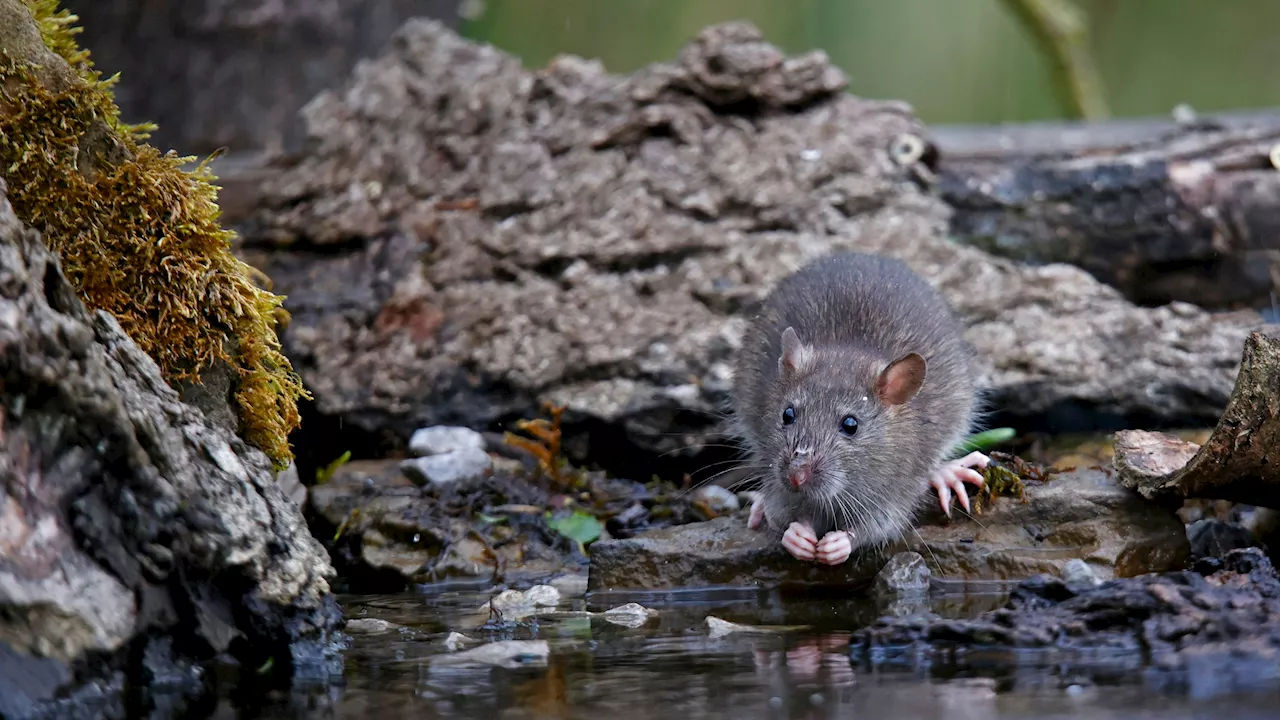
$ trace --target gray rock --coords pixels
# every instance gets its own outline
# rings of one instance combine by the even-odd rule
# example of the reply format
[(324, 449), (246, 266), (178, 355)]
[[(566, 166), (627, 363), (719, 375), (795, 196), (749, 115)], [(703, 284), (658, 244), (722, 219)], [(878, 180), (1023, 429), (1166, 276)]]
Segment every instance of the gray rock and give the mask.
[[(0, 391), (4, 420), (0, 443), (0, 607), (0, 666), (29, 670), (32, 682), (0, 683), (0, 714), (23, 713), (77, 692), (72, 682), (87, 683), (104, 703), (122, 699), (119, 673), (98, 677), (97, 672), (129, 672), (141, 692), (150, 678), (198, 681), (200, 658), (187, 657), (178, 649), (203, 644), (217, 653), (243, 646), (268, 655), (292, 657), (304, 672), (322, 672), (332, 658), (330, 637), (341, 617), (327, 582), (334, 575), (324, 548), (312, 537), (299, 509), (277, 486), (268, 458), (198, 409), (183, 403), (152, 361), (106, 312), (88, 312), (37, 233), (25, 229), (12, 212), (0, 181), (0, 357), (5, 379)], [(144, 675), (131, 649), (148, 642)], [(185, 640), (168, 644), (171, 633)]]
[(401, 464), (401, 469), (409, 477), (419, 484), (430, 484), (440, 486), (449, 485), (481, 477), (492, 468), (492, 459), (484, 450), (473, 447), (465, 447), (445, 454), (406, 459)]
[(1101, 582), (1097, 577), (1088, 563), (1082, 559), (1076, 558), (1067, 562), (1062, 569), (1060, 575), (1064, 582), (1071, 584), (1081, 584), (1087, 586), (1097, 585)]
[(884, 596), (907, 595), (922, 595), (928, 593), (931, 574), (923, 556), (915, 552), (905, 552), (894, 555), (877, 574), (875, 580), (875, 589), (877, 593)]
[(409, 451), (418, 457), (444, 454), (466, 449), (484, 450), (486, 444), (482, 434), (469, 428), (449, 426), (432, 426), (415, 431), (409, 441)]
[[(1216, 317), (1187, 304), (1139, 308), (1080, 269), (1060, 264), (1029, 266), (948, 241), (949, 207), (926, 187), (929, 170), (919, 162), (898, 163), (890, 151), (902, 136), (926, 137), (928, 131), (903, 103), (863, 99), (842, 91), (844, 78), (820, 53), (788, 58), (748, 25), (732, 22), (703, 30), (675, 59), (619, 79), (591, 61), (564, 56), (535, 73), (495, 48), (466, 41), (435, 22), (413, 21), (362, 72), (308, 105), (309, 153), (264, 186), (262, 207), (245, 226), (245, 258), (269, 274), (293, 315), (283, 342), (316, 399), (317, 411), (374, 432), (409, 434), (425, 424), (450, 423), (479, 427), (515, 414), (531, 418), (547, 400), (623, 433), (641, 449), (664, 452), (682, 446), (686, 410), (714, 413), (723, 408), (747, 314), (775, 282), (810, 259), (837, 250), (871, 251), (902, 259), (939, 289), (965, 320), (993, 403), (1020, 414), (1036, 415), (1064, 407), (1190, 423), (1216, 420), (1232, 388), (1243, 340), (1260, 318)], [(297, 249), (297, 239), (330, 247), (323, 253)]]
[(283, 493), (293, 501), (300, 508), (306, 505), (308, 494), (307, 487), (301, 483), (295, 461), (290, 461), (287, 467), (276, 475), (276, 481)]
[(1222, 558), (1232, 550), (1256, 547), (1261, 544), (1253, 532), (1241, 524), (1229, 522), (1215, 518), (1206, 518), (1190, 524), (1186, 530), (1190, 546), (1191, 556), (1196, 559), (1207, 557)]
[(780, 545), (781, 531), (748, 531), (745, 518), (734, 516), (653, 531), (630, 538), (598, 541), (591, 546), (590, 590), (595, 591), (619, 589), (664, 589), (676, 587), (746, 586), (870, 584), (884, 565), (886, 556), (909, 551), (927, 558), (932, 578), (959, 581), (1017, 580), (1040, 574), (1058, 575), (1068, 560), (1087, 557), (1103, 579), (1183, 568), (1189, 555), (1185, 528), (1172, 510), (1150, 505), (1097, 470), (1081, 470), (1052, 476), (1047, 482), (1026, 481), (1027, 502), (1001, 496), (972, 521), (959, 515), (948, 524), (932, 505), (915, 532), (881, 552), (858, 551), (843, 565), (830, 567), (794, 560)]

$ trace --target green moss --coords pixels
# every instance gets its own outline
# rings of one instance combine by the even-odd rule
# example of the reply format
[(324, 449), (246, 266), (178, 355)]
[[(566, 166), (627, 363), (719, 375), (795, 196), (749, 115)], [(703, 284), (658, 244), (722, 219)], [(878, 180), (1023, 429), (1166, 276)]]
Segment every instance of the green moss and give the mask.
[(193, 159), (162, 152), (142, 141), (154, 126), (122, 124), (111, 90), (116, 78), (103, 79), (75, 40), (77, 17), (58, 7), (57, 0), (22, 0), (35, 19), (45, 45), (69, 63), (80, 79), (53, 89), (39, 82), (42, 67), (0, 46), (0, 166), (14, 210), (25, 223), (42, 231), (51, 248), (60, 255), (64, 271), (88, 306), (110, 312), (171, 381), (192, 381), (217, 361), (225, 361), (239, 373), (235, 391), (244, 439), (265, 452), (281, 468), (292, 458), (287, 435), (300, 424), (296, 402), (307, 394), (280, 346), (274, 327), (283, 299), (253, 284), (254, 271), (231, 254), (232, 233), (220, 226), (214, 179), (204, 163), (191, 172), (182, 168)]

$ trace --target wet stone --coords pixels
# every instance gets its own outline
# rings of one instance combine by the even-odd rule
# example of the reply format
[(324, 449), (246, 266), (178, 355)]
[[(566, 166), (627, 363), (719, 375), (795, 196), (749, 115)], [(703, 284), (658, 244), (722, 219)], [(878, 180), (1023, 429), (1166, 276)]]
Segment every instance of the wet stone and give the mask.
[(1100, 582), (1087, 562), (1080, 559), (1072, 559), (1064, 565), (1060, 574), (1064, 582), (1070, 585), (1080, 584), (1086, 586), (1092, 586), (1096, 585)]
[(781, 530), (752, 531), (747, 528), (745, 514), (648, 532), (625, 539), (601, 540), (591, 546), (590, 590), (725, 586), (834, 585), (869, 585), (894, 553), (911, 551), (928, 558), (933, 578), (951, 580), (1021, 580), (1041, 573), (1058, 576), (1070, 560), (1087, 558), (1099, 580), (1184, 568), (1188, 560), (1188, 544), (1184, 525), (1173, 511), (1146, 503), (1134, 492), (1122, 487), (1099, 471), (1083, 469), (1052, 476), (1048, 481), (1026, 481), (1026, 502), (999, 496), (974, 520), (958, 515), (949, 522), (932, 505), (915, 532), (881, 552), (857, 550), (847, 563), (833, 567), (797, 561), (780, 546)]
[(467, 446), (444, 454), (407, 459), (401, 463), (401, 469), (409, 477), (419, 484), (448, 485), (481, 477), (492, 468), (492, 459), (483, 449)]
[(922, 595), (928, 592), (931, 573), (923, 556), (914, 552), (904, 552), (893, 556), (878, 573), (875, 580), (875, 589), (877, 593), (885, 596), (904, 595)]
[(1190, 524), (1187, 528), (1187, 533), (1192, 557), (1196, 559), (1208, 557), (1223, 557), (1232, 550), (1260, 546), (1259, 541), (1251, 531), (1243, 525), (1214, 518), (1205, 518)]
[[(1006, 662), (1027, 669), (1037, 664), (1081, 680), (1130, 673), (1143, 663), (1154, 670), (1151, 677), (1179, 688), (1192, 681), (1214, 684), (1213, 678), (1256, 677), (1261, 672), (1276, 681), (1275, 658), (1280, 655), (1280, 581), (1270, 561), (1259, 548), (1230, 551), (1222, 561), (1204, 565), (1209, 575), (1190, 570), (1115, 579), (1094, 587), (1070, 586), (1058, 578), (1042, 575), (1019, 583), (1004, 606), (970, 619), (884, 617), (852, 634), (849, 650), (857, 667), (921, 667), (945, 657), (952, 664), (951, 671), (965, 670), (965, 648), (982, 648), (984, 667), (989, 670), (994, 662)], [(1016, 649), (1018, 655), (1001, 654)]]

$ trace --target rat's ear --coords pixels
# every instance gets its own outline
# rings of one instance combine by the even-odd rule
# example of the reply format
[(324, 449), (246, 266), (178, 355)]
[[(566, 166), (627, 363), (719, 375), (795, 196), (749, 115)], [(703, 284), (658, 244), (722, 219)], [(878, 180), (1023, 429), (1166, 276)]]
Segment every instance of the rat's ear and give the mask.
[(922, 386), (926, 375), (926, 363), (923, 357), (916, 353), (910, 353), (889, 364), (881, 373), (877, 382), (876, 393), (884, 405), (901, 405), (914, 398)]
[(788, 326), (782, 334), (782, 351), (778, 361), (780, 374), (784, 377), (800, 371), (805, 367), (811, 357), (811, 349), (802, 343), (793, 327)]

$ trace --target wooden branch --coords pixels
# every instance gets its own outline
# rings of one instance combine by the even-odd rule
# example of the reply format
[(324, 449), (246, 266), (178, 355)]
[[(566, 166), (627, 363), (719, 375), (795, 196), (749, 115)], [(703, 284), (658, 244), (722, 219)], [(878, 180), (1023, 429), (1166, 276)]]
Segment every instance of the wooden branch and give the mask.
[(1180, 500), (1186, 498), (1220, 499), (1280, 509), (1280, 339), (1254, 332), (1245, 343), (1241, 368), (1229, 403), (1210, 438), (1202, 447), (1159, 433), (1140, 431), (1121, 431), (1116, 434), (1114, 463), (1122, 483), (1150, 500)]
[(1076, 116), (1091, 120), (1099, 120), (1109, 116), (1101, 78), (1092, 60), (1088, 25), (1083, 12), (1069, 0), (1005, 0), (1004, 4), (1015, 14), (1037, 39), (1042, 50), (1049, 58), (1066, 104)]

